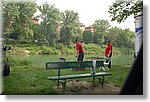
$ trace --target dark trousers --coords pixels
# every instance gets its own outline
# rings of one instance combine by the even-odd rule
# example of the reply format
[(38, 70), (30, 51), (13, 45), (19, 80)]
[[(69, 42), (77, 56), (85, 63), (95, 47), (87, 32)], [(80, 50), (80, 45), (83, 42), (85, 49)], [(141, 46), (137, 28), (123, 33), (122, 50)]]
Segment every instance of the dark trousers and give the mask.
[(79, 53), (77, 57), (77, 61), (83, 61), (84, 57), (84, 53)]
[[(107, 62), (105, 63), (108, 63), (109, 60), (108, 68), (110, 69), (111, 68), (111, 57), (109, 57), (110, 59), (105, 61)], [(107, 57), (107, 56), (106, 55), (106, 57)]]
[(108, 66), (109, 70), (111, 67), (111, 58)]
[[(84, 57), (84, 53), (79, 53), (77, 57), (77, 61), (83, 61)], [(85, 68), (73, 68), (73, 70), (85, 70)]]

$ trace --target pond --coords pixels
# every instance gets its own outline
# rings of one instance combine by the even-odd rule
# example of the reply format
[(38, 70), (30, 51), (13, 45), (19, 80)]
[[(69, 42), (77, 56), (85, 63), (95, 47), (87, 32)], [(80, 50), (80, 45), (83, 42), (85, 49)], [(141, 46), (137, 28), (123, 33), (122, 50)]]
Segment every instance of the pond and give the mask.
[[(59, 61), (60, 56), (61, 57), (63, 57), (67, 60), (65, 61), (76, 61), (76, 59), (75, 55), (32, 55), (28, 56), (10, 56), (16, 60), (27, 60), (33, 63), (31, 64), (36, 67), (45, 67), (45, 63), (48, 62), (52, 62)], [(130, 65), (134, 62), (134, 58), (133, 55), (116, 55), (118, 56), (113, 56), (112, 59), (112, 65)], [(84, 60), (89, 60), (90, 57), (102, 57), (104, 56), (100, 56), (91, 54), (86, 54), (84, 58)]]

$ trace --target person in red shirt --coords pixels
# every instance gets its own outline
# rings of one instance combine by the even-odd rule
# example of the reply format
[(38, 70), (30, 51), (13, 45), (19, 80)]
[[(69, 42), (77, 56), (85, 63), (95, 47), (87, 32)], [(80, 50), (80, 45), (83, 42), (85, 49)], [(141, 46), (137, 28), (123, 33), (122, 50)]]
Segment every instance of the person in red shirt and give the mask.
[[(84, 51), (82, 45), (82, 41), (81, 43), (77, 40), (79, 39), (76, 39), (75, 44), (76, 51), (76, 55), (77, 61), (83, 61), (84, 57)], [(74, 68), (74, 70), (85, 70), (85, 68)]]
[(77, 61), (83, 61), (84, 56), (84, 52), (82, 46), (82, 44), (81, 43), (77, 41), (76, 44), (76, 53)]
[(107, 39), (107, 45), (105, 49), (105, 56), (109, 58), (110, 59), (106, 61), (110, 61), (109, 62), (108, 68), (110, 69), (111, 67), (111, 63), (112, 51), (112, 44), (109, 39), (108, 41)]

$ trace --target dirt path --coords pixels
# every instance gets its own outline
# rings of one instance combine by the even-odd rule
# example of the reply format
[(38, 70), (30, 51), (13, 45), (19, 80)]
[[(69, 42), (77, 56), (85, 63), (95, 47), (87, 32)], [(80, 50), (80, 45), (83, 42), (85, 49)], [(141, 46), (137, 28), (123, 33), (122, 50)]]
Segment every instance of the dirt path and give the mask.
[[(101, 84), (94, 84), (84, 81), (69, 81), (71, 82), (67, 82), (66, 87), (66, 89), (65, 94), (68, 95), (117, 95), (119, 93), (120, 89), (119, 87), (115, 87), (115, 86), (109, 83), (104, 82), (106, 83), (104, 83), (104, 87), (102, 88)], [(64, 93), (62, 91), (62, 87), (59, 87), (59, 89), (57, 89), (60, 93)]]

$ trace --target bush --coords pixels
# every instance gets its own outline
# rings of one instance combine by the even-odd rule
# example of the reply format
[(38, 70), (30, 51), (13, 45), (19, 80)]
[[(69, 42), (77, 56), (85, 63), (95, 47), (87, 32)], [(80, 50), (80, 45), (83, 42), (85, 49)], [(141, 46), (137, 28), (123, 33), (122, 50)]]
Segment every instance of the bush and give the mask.
[(39, 55), (40, 54), (59, 54), (60, 52), (61, 51), (52, 47), (50, 47), (42, 46), (40, 49)]
[(45, 46), (43, 46), (39, 49), (41, 49), (39, 53), (42, 54), (48, 54), (52, 51), (50, 49)]
[(68, 45), (67, 47), (70, 49), (75, 49), (75, 46), (73, 45)]
[(13, 58), (9, 58), (10, 65), (11, 67), (18, 66), (32, 66), (32, 62), (30, 61), (25, 60), (27, 59), (19, 60)]
[(56, 46), (56, 49), (63, 50), (65, 49), (64, 45), (62, 43), (58, 43)]
[(76, 53), (75, 49), (66, 48), (66, 54), (75, 54)]
[(99, 54), (104, 52), (102, 48), (98, 45), (96, 44), (91, 43), (89, 44), (84, 44), (83, 47), (85, 51), (85, 53), (91, 54), (96, 53), (94, 54)]

